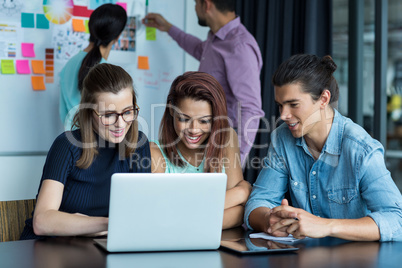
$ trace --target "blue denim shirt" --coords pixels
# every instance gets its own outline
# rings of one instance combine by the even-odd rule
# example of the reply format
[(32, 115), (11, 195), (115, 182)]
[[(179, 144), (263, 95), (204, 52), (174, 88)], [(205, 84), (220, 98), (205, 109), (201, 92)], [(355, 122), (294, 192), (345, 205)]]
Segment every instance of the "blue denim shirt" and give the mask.
[(324, 218), (355, 219), (369, 216), (375, 221), (380, 231), (382, 241), (402, 240), (402, 196), (392, 179), (385, 165), (383, 146), (358, 125), (335, 110), (335, 115), (329, 135), (318, 159), (314, 159), (309, 151), (304, 138), (294, 138), (285, 123), (280, 126), (271, 134), (271, 144), (267, 156), (264, 160), (264, 166), (255, 183), (245, 209), (245, 221), (248, 227), (251, 228), (248, 219), (251, 212), (258, 207), (267, 207), (272, 208), (280, 205), (285, 193), (289, 191), (293, 207), (304, 209), (310, 213)]

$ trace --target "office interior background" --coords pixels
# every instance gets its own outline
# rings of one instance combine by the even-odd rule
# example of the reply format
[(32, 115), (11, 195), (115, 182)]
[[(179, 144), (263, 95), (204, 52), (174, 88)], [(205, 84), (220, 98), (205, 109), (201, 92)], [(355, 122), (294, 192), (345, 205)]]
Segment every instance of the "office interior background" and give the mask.
[[(261, 49), (264, 63), (261, 76), (262, 84), (263, 106), (269, 126), (262, 122), (259, 127), (272, 130), (272, 125), (278, 117), (278, 110), (275, 104), (271, 79), (272, 74), (280, 63), (292, 55), (299, 53), (309, 53), (321, 56), (331, 54), (338, 67), (335, 76), (339, 84), (341, 93), (338, 105), (339, 111), (364, 127), (372, 136), (381, 141), (385, 148), (385, 161), (398, 187), (402, 190), (402, 18), (402, 1), (398, 0), (237, 0), (236, 11), (240, 16), (243, 23), (255, 37)], [(0, 155), (0, 169), (3, 173), (0, 179), (0, 200), (30, 199), (35, 197), (46, 155)], [(198, 26), (194, 8), (194, 0), (186, 0), (184, 30), (197, 36), (202, 39), (206, 38), (208, 28)], [(266, 154), (270, 133), (264, 132), (257, 135), (256, 144), (262, 146), (251, 151), (250, 158), (263, 159)], [(197, 70), (199, 62), (187, 55), (184, 60), (184, 71)], [(244, 174), (248, 182), (254, 182), (258, 175), (261, 166), (256, 168), (248, 167)]]
[[(333, 51), (332, 55), (338, 66), (335, 75), (340, 87), (339, 111), (343, 114), (348, 116), (361, 125), (373, 136), (381, 141), (385, 148), (385, 158), (386, 164), (400, 190), (402, 189), (402, 108), (401, 104), (402, 90), (402, 1), (396, 0), (383, 1), (379, 0), (333, 0), (333, 33), (332, 37)], [(355, 36), (351, 36), (349, 32), (353, 32)], [(354, 66), (354, 70), (348, 69)], [(355, 46), (356, 50), (350, 47)]]
[[(338, 104), (338, 110), (366, 129), (370, 134), (385, 146), (385, 162), (400, 190), (402, 189), (402, 32), (402, 0), (319, 0), (251, 1), (237, 0), (237, 11), (245, 25), (255, 37), (261, 48), (264, 64), (261, 75), (263, 106), (267, 123), (261, 122), (260, 128), (273, 130), (273, 119), (278, 118), (278, 111), (275, 105), (271, 77), (278, 65), (293, 54), (302, 53), (315, 54), (319, 56), (331, 55), (338, 66), (335, 76), (340, 88), (340, 96)], [(269, 144), (269, 136), (265, 133), (258, 133), (256, 143), (261, 149), (256, 148), (251, 151), (250, 158), (256, 157), (260, 159), (266, 155), (267, 148), (263, 145)], [(248, 168), (245, 172), (245, 178), (252, 183), (256, 178), (260, 169)]]

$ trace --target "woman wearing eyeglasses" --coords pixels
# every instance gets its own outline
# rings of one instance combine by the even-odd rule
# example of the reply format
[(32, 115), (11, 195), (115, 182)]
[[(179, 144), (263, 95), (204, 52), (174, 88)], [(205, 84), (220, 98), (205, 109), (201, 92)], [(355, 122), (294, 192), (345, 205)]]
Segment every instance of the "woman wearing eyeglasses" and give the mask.
[(49, 151), (45, 164), (37, 198), (36, 208), (33, 213), (33, 218), (27, 220), (21, 239), (31, 239), (43, 236), (68, 236), (83, 235), (94, 236), (103, 234), (107, 231), (110, 188), (110, 181), (112, 173), (131, 172), (145, 173), (151, 171), (150, 167), (140, 165), (140, 161), (146, 158), (150, 161), (150, 153), (149, 144), (146, 136), (138, 130), (138, 124), (136, 120), (139, 112), (133, 87), (133, 81), (129, 74), (120, 67), (104, 63), (92, 68), (83, 82), (82, 97), (79, 110), (74, 119), (77, 130), (67, 131), (57, 137)]
[(151, 143), (152, 165), (152, 172), (161, 173), (184, 173), (223, 172), (227, 174), (227, 188), (225, 202), (225, 208), (222, 228), (226, 229), (241, 225), (244, 211), (244, 207), (251, 190), (250, 184), (243, 179), (237, 134), (229, 125), (227, 114), (225, 97), (222, 87), (213, 76), (202, 72), (186, 72), (175, 79), (171, 86), (167, 99), (167, 105), (161, 122), (159, 140)]

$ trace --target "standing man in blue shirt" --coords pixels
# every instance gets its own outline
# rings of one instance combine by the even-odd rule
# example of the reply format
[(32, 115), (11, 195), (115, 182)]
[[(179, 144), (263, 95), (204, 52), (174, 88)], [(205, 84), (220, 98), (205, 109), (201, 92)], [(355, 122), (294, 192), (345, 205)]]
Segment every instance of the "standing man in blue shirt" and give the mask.
[(194, 36), (186, 33), (171, 24), (159, 14), (149, 13), (143, 20), (146, 25), (166, 32), (187, 52), (200, 61), (199, 71), (208, 73), (215, 77), (222, 86), (226, 95), (228, 115), (232, 126), (238, 132), (241, 162), (243, 164), (254, 142), (258, 128), (260, 118), (265, 115), (262, 109), (260, 73), (262, 66), (261, 52), (255, 39), (240, 22), (240, 18), (235, 15), (235, 0), (196, 0), (195, 8), (198, 19), (198, 23), (202, 26), (208, 26), (210, 30), (206, 41), (201, 40)]
[[(382, 145), (374, 139), (361, 127), (342, 115), (331, 106), (338, 101), (339, 89), (333, 74), (337, 67), (330, 56), (320, 58), (313, 55), (295, 55), (280, 65), (273, 77), (273, 83), (275, 87), (275, 98), (280, 110), (280, 116), (284, 123), (271, 134), (271, 143), (268, 154), (264, 161), (264, 167), (254, 185), (245, 210), (245, 221), (248, 227), (256, 230), (263, 231), (275, 236), (287, 236), (291, 234), (297, 238), (310, 237), (317, 238), (331, 236), (349, 240), (368, 241), (385, 241), (402, 240), (402, 197), (384, 163), (384, 150)], [(291, 207), (283, 195), (289, 190), (292, 203)]]

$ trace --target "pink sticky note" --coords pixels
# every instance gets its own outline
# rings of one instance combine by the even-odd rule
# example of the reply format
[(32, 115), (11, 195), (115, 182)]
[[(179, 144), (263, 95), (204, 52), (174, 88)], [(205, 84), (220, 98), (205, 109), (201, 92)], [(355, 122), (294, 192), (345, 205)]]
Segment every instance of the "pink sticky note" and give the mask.
[(126, 11), (127, 13), (127, 3), (123, 2), (116, 2), (116, 5), (119, 5), (123, 7)]
[(30, 74), (31, 70), (30, 72), (29, 64), (29, 60), (16, 60), (16, 65), (17, 73), (20, 74)]
[(25, 57), (35, 57), (34, 46), (34, 44), (32, 43), (21, 43), (21, 47), (22, 55)]

